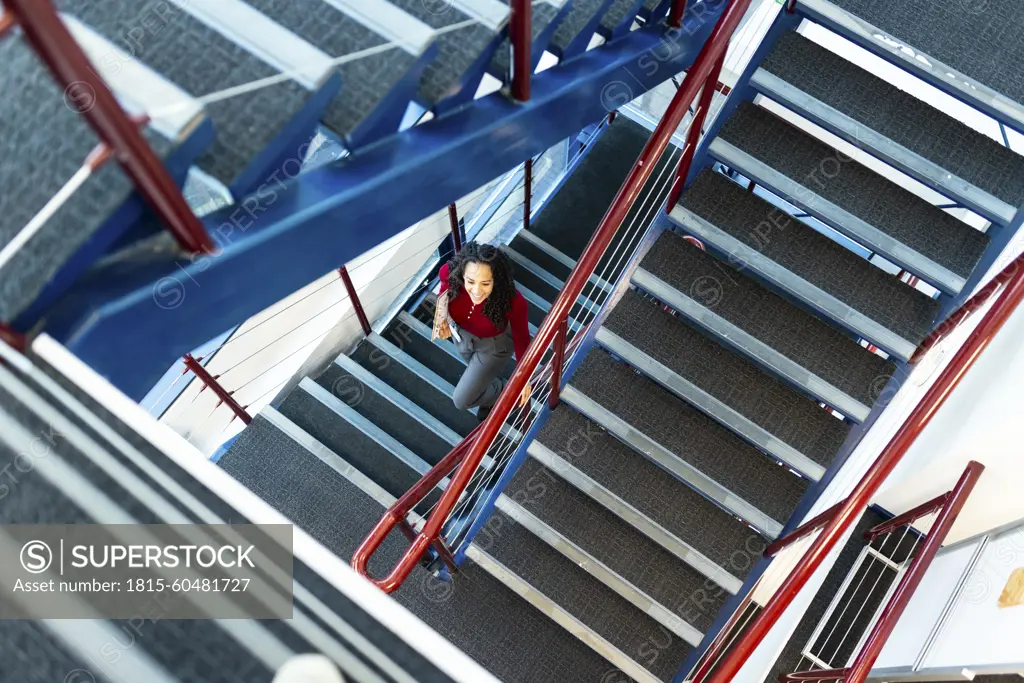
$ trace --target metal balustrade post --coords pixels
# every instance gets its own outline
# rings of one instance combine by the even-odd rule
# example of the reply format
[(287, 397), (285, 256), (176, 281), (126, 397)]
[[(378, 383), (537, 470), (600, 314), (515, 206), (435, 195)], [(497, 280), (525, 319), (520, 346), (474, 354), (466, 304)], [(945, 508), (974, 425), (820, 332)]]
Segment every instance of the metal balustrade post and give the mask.
[(690, 124), (683, 156), (680, 161), (676, 179), (666, 204), (666, 212), (671, 213), (672, 209), (678, 202), (691, 169), (700, 140), (709, 109), (712, 105), (714, 96), (722, 69), (724, 65), (725, 52), (719, 59), (715, 62), (708, 80), (703, 87), (697, 110)]
[(524, 218), (523, 216), (524, 229), (530, 229), (532, 189), (533, 158), (529, 158), (525, 161), (524, 168)]
[(191, 253), (214, 252), (215, 245), (202, 224), (191, 210), (177, 185), (136, 126), (129, 118), (103, 80), (91, 66), (87, 57), (60, 18), (51, 0), (5, 0), (4, 6), (21, 28), (27, 41), (31, 45), (65, 91), (65, 101), (85, 117), (100, 139), (107, 144), (140, 193), (161, 219), (183, 249)]
[(201, 359), (196, 359), (189, 353), (182, 359), (185, 365), (204, 385), (212, 390), (222, 402), (226, 404), (238, 418), (248, 425), (252, 422), (252, 418), (233, 396), (233, 392), (229, 392), (217, 381), (220, 376), (212, 376), (201, 363)]
[(373, 331), (363, 308), (356, 289), (345, 266), (338, 269), (341, 278), (348, 293), (357, 317), (366, 336), (371, 335)]
[(551, 390), (548, 398), (550, 408), (553, 410), (557, 407), (560, 401), (561, 381), (563, 370), (567, 335), (568, 321), (566, 317), (559, 328), (555, 341), (554, 351), (552, 361)]
[(456, 253), (461, 251), (463, 245), (459, 221), (457, 205), (454, 202), (449, 205), (448, 210), (450, 223), (450, 227), (453, 240), (454, 249)]
[(682, 27), (682, 20), (689, 0), (673, 0), (670, 11), (668, 22), (669, 26), (678, 29)]
[(513, 77), (511, 91), (515, 100), (522, 102), (530, 100), (532, 70), (532, 0), (512, 0), (511, 5), (510, 32), (510, 41), (512, 45), (513, 57)]

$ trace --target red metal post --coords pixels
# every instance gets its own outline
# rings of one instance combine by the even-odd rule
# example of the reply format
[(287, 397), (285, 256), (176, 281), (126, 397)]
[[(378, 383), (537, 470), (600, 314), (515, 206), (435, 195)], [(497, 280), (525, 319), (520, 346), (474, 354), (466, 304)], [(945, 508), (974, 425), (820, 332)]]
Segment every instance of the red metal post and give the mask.
[(21, 333), (0, 322), (0, 342), (4, 343), (18, 351), (23, 353), (27, 350), (28, 346), (27, 338)]
[(922, 517), (942, 508), (948, 501), (950, 493), (946, 492), (916, 507), (875, 526), (865, 532), (864, 539), (869, 542), (880, 536), (891, 532), (906, 524), (910, 524)]
[(980, 462), (971, 461), (956, 484), (945, 497), (946, 501), (927, 536), (925, 542), (915, 556), (861, 650), (850, 667), (845, 683), (863, 683), (906, 607), (979, 479), (985, 468)]
[(5, 8), (20, 25), (27, 41), (47, 65), (60, 85), (64, 86), (66, 103), (85, 117), (97, 134), (112, 150), (128, 176), (132, 179), (140, 193), (161, 218), (180, 246), (188, 252), (195, 253), (214, 250), (214, 244), (201, 222), (195, 216), (164, 166), (124, 111), (101, 77), (91, 68), (87, 57), (58, 16), (51, 0), (5, 0)]
[(365, 334), (368, 336), (372, 334), (372, 328), (368, 320), (359, 298), (358, 293), (350, 277), (346, 265), (338, 269), (341, 278), (347, 291), (358, 319)]
[(218, 381), (219, 376), (212, 376), (200, 362), (189, 353), (182, 359), (185, 365), (204, 385), (212, 390), (222, 402), (229, 406), (232, 412), (247, 425), (252, 422), (252, 418), (240, 404), (234, 398), (232, 392), (228, 392)]
[[(728, 41), (752, 0), (731, 0), (660, 121), (647, 143), (549, 311), (523, 358), (519, 362), (487, 418), (479, 427), (480, 432), (414, 543), (387, 577), (372, 581), (388, 593), (396, 590), (412, 571), (420, 555), (440, 533), (445, 520), (466, 488), (499, 430), (518, 401), (523, 390), (591, 276), (594, 270), (655, 168), (687, 110), (718, 60), (728, 46)], [(365, 577), (368, 560), (396, 523), (389, 513), (374, 529), (353, 558), (353, 568)]]
[(850, 526), (856, 521), (873, 496), (901, 459), (909, 447), (934, 416), (1024, 298), (1024, 277), (1018, 270), (1007, 285), (1004, 293), (988, 312), (910, 414), (848, 498), (846, 503), (833, 520), (817, 538), (805, 556), (785, 580), (712, 679), (712, 683), (724, 683), (730, 681)]
[(928, 351), (945, 338), (971, 314), (980, 308), (1008, 282), (1024, 269), (1024, 253), (1015, 259), (1001, 271), (984, 287), (967, 300), (963, 305), (954, 312), (923, 341), (910, 359), (910, 364), (916, 364)]
[(766, 547), (764, 554), (765, 557), (772, 557), (782, 550), (827, 524), (846, 501), (841, 501), (804, 523), (785, 536), (777, 539)]
[(790, 14), (795, 13), (796, 8), (797, 0), (788, 0), (786, 7), (786, 12)]
[(533, 161), (532, 157), (526, 160), (524, 166), (524, 228), (528, 230), (530, 226), (532, 191), (532, 181)]
[(682, 27), (682, 19), (684, 15), (687, 4), (687, 0), (673, 0), (670, 10), (668, 24), (672, 27), (678, 29)]
[(712, 71), (704, 85), (696, 114), (690, 124), (683, 155), (680, 161), (678, 172), (666, 205), (666, 211), (670, 213), (678, 202), (691, 169), (697, 147), (700, 141), (702, 130), (712, 103), (715, 89), (711, 84), (716, 84), (724, 64), (725, 55), (724, 51), (720, 58), (715, 62)]
[(454, 202), (449, 205), (448, 209), (450, 222), (450, 227), (455, 251), (457, 252), (461, 251), (463, 245), (459, 221), (457, 205)]
[(524, 102), (530, 100), (532, 70), (532, 0), (512, 0), (511, 5), (510, 32), (510, 38), (513, 54), (513, 67), (512, 96), (518, 101)]
[(614, 121), (617, 115), (617, 111), (612, 111), (608, 113), (607, 121), (608, 125), (611, 125)]
[(548, 399), (550, 408), (553, 410), (558, 406), (560, 398), (561, 382), (564, 362), (568, 322), (564, 319), (557, 333), (552, 361), (551, 388)]

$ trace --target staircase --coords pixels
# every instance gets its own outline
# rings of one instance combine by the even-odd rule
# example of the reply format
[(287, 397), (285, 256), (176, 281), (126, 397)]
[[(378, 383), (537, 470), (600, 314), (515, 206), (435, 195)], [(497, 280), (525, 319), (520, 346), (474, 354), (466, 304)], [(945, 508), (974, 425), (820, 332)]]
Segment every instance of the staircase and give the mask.
[[(419, 571), (393, 596), (504, 681), (673, 681), (730, 596), (738, 593), (764, 546), (813, 500), (815, 484), (838, 466), (892, 391), (891, 385), (948, 302), (964, 296), (1016, 228), (1024, 194), (1024, 160), (1012, 151), (852, 64), (796, 31), (800, 18), (817, 20), (855, 41), (869, 23), (889, 31), (930, 19), (929, 31), (908, 33), (926, 54), (946, 55), (950, 16), (940, 8), (896, 18), (892, 3), (806, 0), (796, 16), (780, 15), (764, 47), (708, 131), (681, 200), (637, 242), (622, 228), (573, 311), (603, 309), (583, 361), (569, 368), (570, 379), (484, 525), (467, 523), (450, 544), (465, 563), (450, 583)], [(308, 378), (276, 408), (263, 411), (220, 461), (221, 466), (342, 557), (348, 557), (388, 507), (477, 425), (473, 415), (455, 410), (450, 399), (464, 365), (450, 342), (430, 342), (433, 298), (429, 296), (316, 378)], [(645, 142), (646, 131), (621, 116), (600, 139), (562, 189), (507, 247), (534, 326), (540, 324)], [(990, 230), (978, 230), (764, 107), (765, 96), (992, 221)], [(393, 534), (371, 564), (371, 575), (386, 574), (407, 545)], [(656, 171), (624, 224), (629, 226), (645, 200), (660, 204), (668, 194)], [(990, 12), (1012, 14), (1011, 2), (996, 1)], [(677, 160), (668, 152), (658, 169)], [(417, 512), (437, 501), (438, 489)], [(483, 469), (503, 466), (488, 458)]]

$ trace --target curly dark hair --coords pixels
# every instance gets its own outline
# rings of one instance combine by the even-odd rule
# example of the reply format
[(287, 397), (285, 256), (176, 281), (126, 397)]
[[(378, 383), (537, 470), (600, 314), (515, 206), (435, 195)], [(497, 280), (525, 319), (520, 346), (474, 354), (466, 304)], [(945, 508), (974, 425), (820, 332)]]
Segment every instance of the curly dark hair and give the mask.
[(448, 287), (452, 293), (461, 293), (464, 289), (465, 268), (468, 264), (475, 263), (488, 265), (491, 269), (494, 282), (492, 291), (485, 303), (482, 313), (499, 329), (505, 329), (511, 311), (512, 301), (516, 291), (515, 287), (513, 265), (505, 252), (499, 248), (488, 244), (480, 244), (471, 241), (465, 244), (461, 250), (448, 263)]

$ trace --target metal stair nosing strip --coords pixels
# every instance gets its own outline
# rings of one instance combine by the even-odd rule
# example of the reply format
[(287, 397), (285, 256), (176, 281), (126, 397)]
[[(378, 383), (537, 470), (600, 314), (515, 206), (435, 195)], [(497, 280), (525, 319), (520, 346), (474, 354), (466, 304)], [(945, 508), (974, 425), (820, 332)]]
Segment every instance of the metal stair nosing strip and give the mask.
[(790, 383), (858, 422), (866, 421), (871, 408), (804, 368), (769, 346), (642, 268), (638, 268), (632, 278), (632, 283), (665, 303), (720, 341)]
[(782, 530), (783, 525), (676, 455), (671, 451), (639, 431), (589, 397), (585, 395), (570, 384), (562, 390), (562, 400), (662, 468), (725, 510), (743, 520), (769, 538), (776, 538)]
[(679, 559), (713, 581), (731, 594), (736, 594), (742, 586), (741, 580), (669, 531), (580, 470), (539, 441), (533, 440), (528, 448), (529, 455), (577, 489)]
[(785, 292), (803, 301), (860, 336), (872, 342), (889, 353), (905, 361), (911, 357), (916, 349), (916, 345), (823, 290), (768, 258), (756, 249), (744, 243), (682, 206), (677, 204), (671, 211), (670, 218), (684, 229), (729, 255), (739, 263)]
[[(498, 497), (496, 506), (549, 545), (558, 551), (657, 622), (694, 646), (698, 645), (703, 636), (699, 631), (619, 575), (567, 538), (508, 497), (503, 494)], [(722, 569), (687, 546), (682, 558), (710, 578), (721, 577)], [(435, 431), (453, 446), (461, 442), (462, 438), (452, 430), (438, 423), (429, 416), (425, 416), (424, 423), (432, 419), (436, 424)], [(726, 588), (739, 585), (738, 580), (723, 579)], [(623, 501), (618, 501), (623, 508), (628, 505)], [(704, 573), (705, 568), (712, 573)]]
[(779, 172), (721, 138), (716, 138), (709, 147), (710, 154), (720, 162), (738, 171), (852, 239), (866, 246), (948, 294), (955, 295), (965, 286), (965, 279), (886, 234), (879, 229), (820, 196), (801, 183)]
[(826, 0), (799, 0), (798, 11), (802, 14), (890, 61), (946, 91), (958, 98), (981, 108), (987, 113), (1004, 121), (1019, 131), (1024, 131), (1024, 103), (1018, 103), (917, 48), (909, 45), (885, 31), (855, 16)]
[(1016, 213), (1016, 208), (962, 178), (953, 175), (946, 169), (877, 132), (836, 109), (804, 92), (797, 86), (786, 81), (763, 68), (759, 68), (749, 81), (757, 91), (804, 116), (857, 147), (862, 149), (992, 221), (1006, 225), (1012, 221)]
[[(564, 287), (565, 282), (557, 278), (528, 258), (506, 245), (504, 249), (516, 264), (540, 279), (550, 286), (559, 291)], [(585, 305), (588, 300), (585, 292), (591, 291), (595, 288), (608, 292), (613, 289), (612, 285), (592, 274), (589, 283), (577, 299), (578, 304)], [(571, 268), (575, 267), (576, 262), (566, 258), (572, 265), (567, 264)]]
[(492, 31), (499, 32), (507, 23), (511, 14), (511, 9), (509, 5), (498, 0), (446, 0), (446, 3)]
[(324, 0), (324, 1), (400, 48), (412, 56), (419, 57), (427, 50), (434, 41), (436, 33), (431, 27), (385, 0)]
[(757, 448), (814, 481), (819, 480), (824, 474), (825, 468), (788, 444), (780, 440), (759, 425), (675, 372), (606, 328), (600, 328), (595, 339), (599, 345), (620, 357), (631, 366), (641, 371), (652, 380), (743, 438)]
[[(577, 261), (564, 253), (529, 230), (524, 228), (520, 230), (517, 236), (521, 236), (539, 249), (546, 252), (547, 254), (567, 267), (571, 269), (575, 268)], [(592, 274), (589, 279), (590, 284), (595, 285), (606, 291), (612, 291), (614, 285), (596, 274)]]
[[(467, 550), (466, 556), (500, 582), (575, 636), (601, 656), (639, 682), (660, 683), (659, 679), (547, 596), (539, 592), (527, 582), (472, 543)], [(341, 476), (378, 502), (385, 509), (390, 508), (397, 499), (325, 446), (275, 410), (269, 407), (261, 412), (272, 424), (330, 467)], [(410, 518), (415, 520), (416, 528), (424, 521), (411, 512)], [(525, 527), (533, 533), (533, 529)]]

